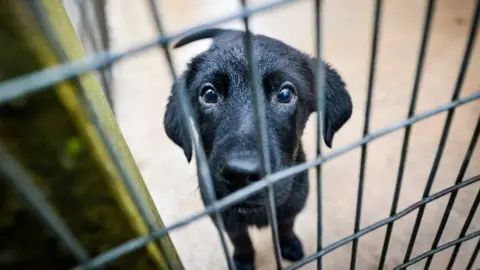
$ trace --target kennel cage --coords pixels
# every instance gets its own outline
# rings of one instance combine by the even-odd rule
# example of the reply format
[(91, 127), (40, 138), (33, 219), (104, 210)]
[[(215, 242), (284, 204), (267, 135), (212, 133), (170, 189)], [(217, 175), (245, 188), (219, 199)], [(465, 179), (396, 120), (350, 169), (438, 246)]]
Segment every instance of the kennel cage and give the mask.
[[(0, 1), (1, 38), (0, 127), (0, 234), (3, 240), (0, 246), (0, 269), (42, 268), (95, 269), (110, 266), (128, 269), (183, 269), (182, 264), (169, 237), (169, 232), (210, 214), (215, 220), (229, 269), (234, 269), (219, 212), (259, 192), (266, 192), (277, 268), (281, 269), (281, 261), (272, 185), (287, 176), (316, 167), (317, 189), (317, 251), (290, 265), (285, 269), (297, 269), (316, 260), (318, 269), (322, 269), (322, 257), (340, 247), (352, 243), (350, 269), (355, 269), (358, 243), (362, 236), (382, 227), (387, 227), (378, 268), (383, 270), (395, 221), (418, 209), (404, 260), (394, 269), (404, 269), (426, 259), (427, 270), (434, 255), (443, 250), (454, 248), (447, 269), (452, 269), (462, 243), (473, 239), (477, 241), (466, 268), (471, 270), (480, 250), (480, 231), (467, 232), (480, 202), (480, 188), (473, 202), (457, 239), (443, 244), (439, 244), (459, 189), (479, 183), (480, 176), (463, 179), (480, 133), (480, 116), (453, 186), (431, 195), (431, 190), (445, 147), (455, 108), (480, 99), (480, 89), (461, 99), (459, 94), (469, 63), (478, 29), (480, 0), (476, 0), (462, 62), (450, 102), (419, 114), (414, 113), (436, 0), (428, 0), (416, 70), (407, 119), (373, 132), (369, 128), (379, 34), (383, 0), (375, 0), (371, 54), (363, 137), (351, 144), (323, 156), (321, 151), (322, 109), (317, 115), (317, 158), (273, 174), (268, 167), (267, 144), (261, 91), (254, 91), (255, 112), (258, 140), (262, 154), (264, 178), (220, 200), (215, 199), (202, 142), (193, 135), (196, 158), (200, 170), (199, 183), (208, 195), (206, 209), (166, 227), (156, 210), (116, 123), (110, 104), (111, 79), (107, 69), (116, 62), (146, 50), (160, 47), (165, 54), (173, 79), (177, 76), (168, 47), (173, 39), (202, 28), (241, 18), (248, 33), (250, 17), (257, 13), (290, 4), (295, 0), (278, 0), (252, 8), (241, 1), (243, 9), (234, 14), (173, 34), (165, 34), (155, 0), (148, 1), (159, 37), (149, 42), (123, 51), (108, 51), (108, 39), (104, 15), (99, 22), (101, 44), (92, 45), (94, 53), (86, 56), (60, 1)], [(322, 164), (359, 147), (362, 153), (353, 234), (327, 246), (322, 246)], [(389, 216), (367, 227), (360, 228), (367, 147), (369, 142), (398, 130), (404, 131), (400, 162)], [(435, 157), (421, 200), (401, 211), (398, 206), (411, 128), (416, 123), (445, 111), (447, 115)], [(430, 250), (413, 257), (412, 252), (426, 205), (444, 196), (449, 198)], [(321, 0), (315, 2), (315, 27), (316, 55), (321, 58)], [(316, 77), (317, 106), (323, 108), (323, 64), (318, 60)], [(255, 68), (249, 33), (244, 40), (250, 67), (250, 78), (255, 78)], [(193, 112), (187, 105), (185, 93), (180, 91), (183, 116), (191, 120)], [(81, 25), (88, 23), (84, 2), (105, 2), (84, 0), (80, 2)], [(34, 244), (50, 250), (47, 256), (41, 250), (33, 251), (27, 247)], [(189, 132), (194, 133), (198, 127), (190, 121)], [(87, 39), (94, 39), (90, 28)], [(98, 77), (91, 75), (95, 71), (101, 71)]]

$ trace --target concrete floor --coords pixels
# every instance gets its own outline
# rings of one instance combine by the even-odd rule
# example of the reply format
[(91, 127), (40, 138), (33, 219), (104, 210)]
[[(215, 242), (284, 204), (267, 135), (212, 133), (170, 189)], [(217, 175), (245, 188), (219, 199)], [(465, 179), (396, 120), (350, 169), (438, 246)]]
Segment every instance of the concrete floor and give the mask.
[[(198, 190), (194, 164), (188, 165), (182, 151), (170, 141), (164, 133), (162, 121), (171, 79), (161, 50), (154, 49), (118, 63), (114, 68), (116, 83), (115, 99), (118, 118), (123, 132), (165, 222), (171, 223), (203, 209)], [(406, 118), (424, 18), (425, 1), (411, 0), (385, 0), (384, 4), (370, 130), (374, 131)], [(354, 111), (351, 119), (336, 136), (333, 149), (349, 144), (362, 136), (374, 7), (374, 0), (325, 0), (324, 17), (324, 56), (339, 71), (346, 81), (353, 99)], [(457, 76), (475, 0), (439, 0), (437, 5), (416, 112), (421, 112), (449, 102)], [(360, 161), (360, 150), (356, 149), (324, 165), (324, 246), (352, 234)], [(397, 172), (403, 135), (402, 130), (369, 143), (361, 226), (365, 227), (387, 216), (390, 208)], [(416, 124), (413, 128), (399, 206), (401, 210), (420, 199), (434, 158), (446, 114), (442, 114)], [(252, 19), (252, 31), (274, 37), (308, 53), (314, 53), (313, 1), (299, 1), (279, 9), (263, 13)], [(215, 228), (209, 219), (203, 219), (170, 234), (187, 269), (227, 269)], [(155, 30), (145, 1), (111, 0), (108, 8), (113, 46), (117, 49), (129, 47), (155, 37)], [(480, 112), (480, 102), (475, 101), (456, 110), (447, 145), (431, 192), (436, 192), (449, 186), (454, 182)], [(237, 0), (183, 0), (158, 1), (167, 32), (176, 32), (199, 23), (233, 13), (240, 7)], [(441, 243), (456, 239), (480, 185), (474, 184), (460, 191)], [(448, 196), (428, 205), (414, 251), (414, 256), (428, 250), (438, 227)], [(385, 269), (391, 269), (402, 261), (415, 217), (415, 212), (395, 223)], [(376, 269), (385, 232), (383, 228), (362, 237), (359, 243), (357, 269)], [(316, 199), (312, 191), (307, 207), (301, 214), (295, 228), (303, 242), (307, 254), (314, 253), (316, 244)], [(275, 269), (270, 230), (251, 231), (257, 254), (257, 269)], [(480, 89), (480, 37), (476, 44), (462, 91), (463, 97)], [(345, 245), (324, 257), (324, 269), (348, 269), (351, 245)], [(201, 41), (174, 51), (173, 55), (178, 72), (184, 70), (187, 60), (209, 46), (209, 41)], [(304, 140), (309, 159), (313, 159), (315, 148), (315, 124), (312, 116), (307, 128)], [(464, 269), (477, 239), (462, 245), (455, 269)], [(480, 145), (478, 143), (465, 178), (480, 174)], [(436, 255), (431, 269), (444, 269), (452, 248)], [(478, 210), (468, 232), (480, 230), (480, 215)], [(242, 28), (239, 20), (221, 26)], [(424, 263), (420, 262), (410, 269), (422, 269)], [(311, 170), (311, 184), (315, 187), (314, 170)], [(304, 269), (315, 269), (316, 263), (311, 263)], [(252, 4), (260, 4), (268, 1), (255, 0)], [(476, 269), (480, 266), (480, 259), (476, 259)]]

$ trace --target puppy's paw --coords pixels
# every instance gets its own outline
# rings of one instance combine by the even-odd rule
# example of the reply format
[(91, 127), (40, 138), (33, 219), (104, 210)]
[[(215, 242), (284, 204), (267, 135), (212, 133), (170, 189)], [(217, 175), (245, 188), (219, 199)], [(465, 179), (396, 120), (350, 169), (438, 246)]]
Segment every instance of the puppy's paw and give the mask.
[(282, 241), (280, 241), (280, 246), (282, 258), (293, 262), (301, 260), (304, 256), (304, 254), (303, 247), (301, 242), (298, 238), (297, 236), (293, 235), (293, 237), (289, 237), (289, 238)]
[(234, 260), (234, 262), (236, 270), (255, 270), (254, 262), (250, 262), (244, 261)]

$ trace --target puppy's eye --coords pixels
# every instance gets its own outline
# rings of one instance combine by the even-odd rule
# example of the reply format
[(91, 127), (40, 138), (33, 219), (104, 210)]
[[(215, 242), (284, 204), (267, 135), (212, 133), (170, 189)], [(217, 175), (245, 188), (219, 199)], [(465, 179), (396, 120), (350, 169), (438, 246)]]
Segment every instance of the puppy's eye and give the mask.
[(278, 92), (277, 97), (277, 101), (281, 103), (288, 103), (290, 102), (294, 99), (295, 95), (293, 85), (289, 83), (286, 83), (282, 85), (281, 90)]
[(218, 100), (218, 96), (213, 86), (209, 84), (206, 84), (202, 89), (200, 93), (200, 97), (203, 102), (208, 103), (216, 103)]

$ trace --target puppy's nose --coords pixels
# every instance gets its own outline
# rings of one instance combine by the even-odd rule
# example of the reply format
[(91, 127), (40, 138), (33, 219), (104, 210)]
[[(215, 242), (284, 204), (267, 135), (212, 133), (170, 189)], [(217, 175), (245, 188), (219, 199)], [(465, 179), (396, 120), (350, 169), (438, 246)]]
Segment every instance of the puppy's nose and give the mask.
[(242, 187), (256, 181), (260, 180), (262, 176), (261, 173), (260, 160), (257, 158), (227, 158), (224, 162), (222, 167), (220, 173), (226, 181), (233, 186)]

